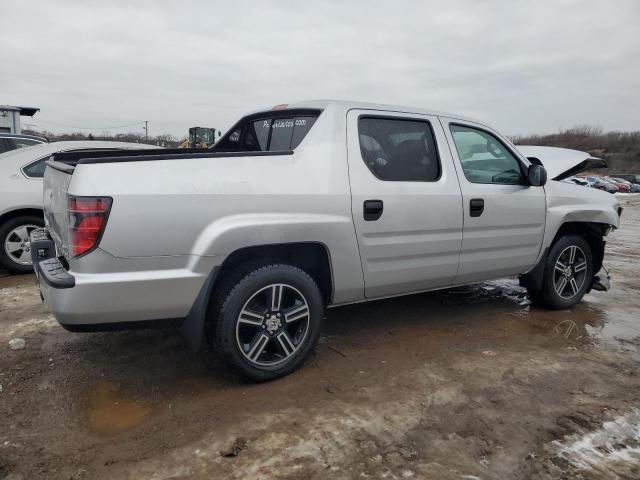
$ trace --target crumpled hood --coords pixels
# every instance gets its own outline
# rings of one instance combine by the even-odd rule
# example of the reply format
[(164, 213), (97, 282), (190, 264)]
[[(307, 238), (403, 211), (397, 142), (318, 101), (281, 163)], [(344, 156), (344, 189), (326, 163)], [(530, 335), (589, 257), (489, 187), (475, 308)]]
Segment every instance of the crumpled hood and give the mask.
[(607, 167), (606, 161), (602, 159), (593, 157), (589, 153), (576, 150), (555, 147), (539, 146), (515, 146), (524, 156), (538, 159), (546, 169), (548, 174), (548, 178), (554, 180), (561, 180), (577, 174), (588, 169), (603, 168)]

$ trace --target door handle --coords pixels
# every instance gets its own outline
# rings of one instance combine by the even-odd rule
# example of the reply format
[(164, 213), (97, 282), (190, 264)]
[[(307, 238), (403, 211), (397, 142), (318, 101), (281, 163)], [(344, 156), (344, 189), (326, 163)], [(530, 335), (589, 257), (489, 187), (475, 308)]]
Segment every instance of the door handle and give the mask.
[(483, 213), (484, 209), (484, 200), (482, 199), (471, 199), (470, 202), (470, 216), (473, 217), (478, 217)]
[(381, 216), (383, 212), (383, 200), (365, 200), (363, 206), (363, 215), (365, 221), (373, 221), (378, 220)]

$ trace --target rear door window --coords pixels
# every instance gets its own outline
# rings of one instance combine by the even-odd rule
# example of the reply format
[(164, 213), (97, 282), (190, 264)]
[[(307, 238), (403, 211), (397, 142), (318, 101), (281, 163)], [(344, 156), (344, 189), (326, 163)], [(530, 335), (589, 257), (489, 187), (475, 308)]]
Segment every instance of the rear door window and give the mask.
[(16, 148), (21, 148), (35, 145), (43, 143), (43, 142), (37, 140), (24, 138), (13, 138), (14, 142), (16, 146)]
[(369, 169), (378, 179), (388, 181), (434, 182), (440, 178), (440, 163), (431, 126), (428, 121), (401, 118), (397, 117), (380, 117), (364, 116), (359, 118), (358, 129), (362, 158)]
[(281, 113), (267, 112), (263, 114), (253, 115), (242, 120), (237, 124), (214, 146), (212, 150), (232, 152), (250, 152), (254, 151), (275, 152), (292, 151), (300, 144), (315, 123), (320, 111), (297, 111), (293, 110)]

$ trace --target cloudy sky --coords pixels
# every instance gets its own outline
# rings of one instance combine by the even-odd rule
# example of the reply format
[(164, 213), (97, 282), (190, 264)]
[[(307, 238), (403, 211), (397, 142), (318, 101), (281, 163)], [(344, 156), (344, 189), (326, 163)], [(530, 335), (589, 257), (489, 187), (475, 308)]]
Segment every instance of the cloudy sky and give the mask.
[[(33, 122), (39, 130), (68, 131), (82, 127), (99, 134), (107, 128), (149, 120), (150, 134), (167, 133), (183, 136), (191, 125), (226, 128), (245, 111), (276, 104), (316, 98), (337, 98), (420, 106), (465, 114), (485, 120), (507, 134), (542, 133), (585, 123), (618, 130), (640, 130), (640, 0), (490, 1), (372, 1), (188, 1), (51, 0), (3, 1), (0, 10), (0, 104), (41, 107)], [(141, 124), (109, 131), (142, 131)]]

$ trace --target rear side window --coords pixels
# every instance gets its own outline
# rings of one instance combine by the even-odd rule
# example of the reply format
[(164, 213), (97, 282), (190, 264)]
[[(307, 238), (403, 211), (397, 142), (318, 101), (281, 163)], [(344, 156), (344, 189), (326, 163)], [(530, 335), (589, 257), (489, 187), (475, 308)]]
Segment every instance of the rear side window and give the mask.
[(25, 175), (31, 178), (43, 178), (46, 167), (46, 160), (50, 157), (46, 157), (28, 165), (23, 168)]
[(319, 111), (306, 111), (302, 112), (288, 111), (286, 112), (267, 112), (263, 114), (253, 115), (242, 120), (237, 124), (214, 146), (212, 150), (232, 152), (251, 152), (256, 151), (271, 152), (293, 151), (302, 141), (311, 129), (320, 113)]
[(2, 153), (15, 149), (15, 147), (10, 139), (8, 139), (0, 138), (0, 153)]
[(440, 176), (440, 163), (431, 126), (428, 121), (383, 117), (367, 117), (359, 117), (358, 124), (359, 139), (362, 157), (370, 171), (379, 179), (390, 181), (416, 181), (427, 182), (436, 181)]
[(36, 145), (44, 143), (33, 139), (19, 138), (14, 138), (13, 140), (16, 146), (16, 148), (21, 148)]

